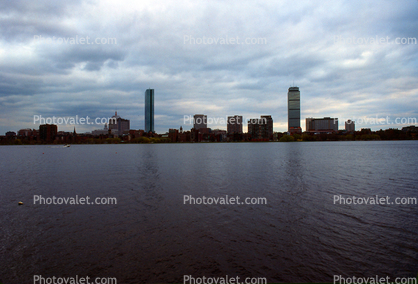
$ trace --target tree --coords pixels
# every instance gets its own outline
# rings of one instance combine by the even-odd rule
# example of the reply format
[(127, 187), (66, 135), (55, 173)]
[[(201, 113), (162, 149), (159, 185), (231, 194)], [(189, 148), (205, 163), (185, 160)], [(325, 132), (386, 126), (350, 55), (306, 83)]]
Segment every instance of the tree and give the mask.
[(316, 141), (316, 137), (312, 135), (307, 134), (303, 134), (302, 137), (303, 141)]
[(294, 137), (293, 137), (289, 135), (284, 135), (284, 136), (280, 138), (279, 142), (291, 142), (295, 141)]
[(293, 135), (294, 140), (299, 141), (297, 140), (301, 139), (301, 135), (296, 133), (294, 134)]

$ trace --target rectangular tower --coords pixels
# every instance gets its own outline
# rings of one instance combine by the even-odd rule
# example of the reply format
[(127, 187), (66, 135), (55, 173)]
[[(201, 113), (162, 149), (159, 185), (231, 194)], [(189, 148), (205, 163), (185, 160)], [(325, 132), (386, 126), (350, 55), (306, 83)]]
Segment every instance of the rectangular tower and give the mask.
[(347, 120), (345, 123), (345, 130), (348, 132), (355, 132), (355, 122), (351, 120)]
[(291, 132), (291, 128), (300, 128), (300, 92), (298, 87), (290, 87), (288, 90), (288, 131)]
[(194, 129), (197, 130), (203, 128), (207, 128), (207, 116), (203, 114), (195, 114), (194, 117)]
[(271, 139), (273, 135), (273, 120), (271, 116), (272, 115), (264, 115), (266, 116), (261, 116), (261, 119), (264, 121), (265, 125), (264, 133), (264, 137), (268, 139)]
[(272, 139), (273, 133), (273, 121), (272, 117), (269, 115), (267, 116), (263, 116), (262, 115), (260, 119), (252, 119), (248, 120), (248, 132), (251, 136), (252, 139), (268, 139), (268, 140)]
[(57, 125), (51, 124), (45, 124), (39, 126), (39, 135), (41, 140), (44, 141), (51, 143), (55, 138), (55, 137), (57, 134)]
[(239, 133), (237, 134), (242, 134), (243, 132), (243, 117), (238, 115), (233, 115), (235, 116), (230, 116), (228, 117), (227, 126), (227, 130), (228, 134)]
[(145, 92), (145, 131), (146, 133), (150, 132), (150, 131), (154, 133), (154, 89), (147, 89)]

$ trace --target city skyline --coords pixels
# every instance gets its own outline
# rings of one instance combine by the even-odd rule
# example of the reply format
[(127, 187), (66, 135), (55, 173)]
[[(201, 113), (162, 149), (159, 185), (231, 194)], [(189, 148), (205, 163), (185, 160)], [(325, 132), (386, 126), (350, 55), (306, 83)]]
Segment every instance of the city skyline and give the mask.
[[(130, 127), (130, 120), (121, 118), (117, 112), (104, 123), (104, 129), (97, 129), (98, 124), (94, 124), (95, 120), (103, 121), (104, 117), (93, 119), (90, 117), (66, 117), (68, 118), (59, 117), (41, 118), (45, 123), (35, 124), (35, 128), (21, 128), (18, 130), (9, 130), (5, 133), (15, 133), (25, 131), (31, 131), (43, 125), (53, 125), (68, 128), (68, 125), (73, 127), (82, 125), (95, 125), (96, 129), (81, 133), (99, 135), (105, 133), (110, 129), (112, 134), (122, 135), (123, 131), (132, 130), (141, 130), (147, 132), (152, 128), (151, 132), (155, 133), (153, 116), (154, 110), (154, 89), (147, 89), (145, 92), (145, 105), (148, 106), (149, 124), (145, 123), (145, 128), (134, 129)], [(296, 104), (300, 106), (300, 92), (298, 87), (290, 87), (288, 94), (288, 131), (283, 131), (292, 135), (295, 133), (310, 132), (330, 130), (335, 131), (355, 131), (356, 120), (342, 118), (344, 119), (325, 117), (307, 117), (303, 119), (305, 122), (305, 129), (300, 127), (300, 119), (298, 124), (294, 121), (296, 116), (294, 112), (296, 111), (300, 113), (300, 108), (295, 108)], [(275, 131), (273, 125), (273, 120), (271, 115), (261, 115), (261, 119), (252, 118), (247, 121), (241, 115), (227, 116), (225, 123), (217, 124), (210, 123), (212, 122), (223, 121), (223, 117), (214, 118), (204, 114), (194, 114), (192, 121), (190, 117), (183, 116), (183, 123), (180, 128), (190, 125), (190, 128), (185, 127), (184, 130), (205, 128), (224, 131), (230, 133), (248, 133), (253, 132), (250, 124), (264, 124), (267, 122), (270, 134), (275, 133), (281, 133), (281, 131)], [(389, 118), (380, 117), (365, 118), (380, 126), (388, 122)], [(402, 129), (410, 126), (414, 127), (417, 122), (414, 117), (411, 121), (402, 119)], [(76, 121), (77, 124), (64, 124), (57, 123), (54, 121)], [(362, 129), (375, 131), (369, 127), (361, 127), (358, 130)], [(399, 129), (393, 127), (381, 128), (377, 130), (394, 129)], [(244, 125), (247, 125), (247, 131), (242, 130)], [(363, 121), (363, 118), (359, 118), (357, 122), (361, 121), (360, 127)], [(147, 121), (147, 114), (146, 114), (143, 120)], [(290, 108), (292, 103), (294, 109)], [(65, 132), (69, 132), (66, 130), (59, 130)], [(160, 133), (169, 133), (167, 131)], [(55, 122), (47, 122), (49, 120)], [(293, 111), (293, 116), (290, 112)], [(145, 113), (147, 113), (146, 106)], [(176, 129), (175, 127), (170, 129)]]
[[(181, 7), (172, 2), (134, 3), (111, 6), (106, 2), (93, 2), (89, 4), (94, 10), (93, 17), (86, 17), (83, 1), (71, 4), (46, 1), (41, 3), (33, 2), (23, 5), (5, 4), (0, 12), (5, 19), (1, 27), (4, 36), (0, 41), (0, 99), (0, 133), (23, 128), (34, 128), (33, 115), (104, 117), (116, 110), (131, 121), (131, 129), (144, 129), (144, 108), (143, 91), (152, 85), (158, 92), (158, 99), (155, 103), (155, 132), (162, 132), (182, 125), (183, 116), (204, 113), (213, 117), (237, 114), (250, 118), (269, 113), (274, 118), (274, 131), (287, 131), (287, 105), (286, 90), (295, 83), (302, 89), (301, 114), (301, 127), (306, 130), (305, 117), (338, 117), (342, 130), (346, 119), (362, 117), (389, 117), (393, 123), (396, 117), (418, 118), (418, 67), (418, 44), (371, 43), (370, 38), (406, 39), (416, 37), (418, 26), (416, 16), (418, 9), (418, 1), (391, 2), (373, 0), (369, 2), (362, 1), (319, 3), (285, 1), (278, 3), (253, 3), (249, 6), (233, 9), (233, 2), (226, 7), (219, 3)], [(185, 36), (197, 38), (265, 38), (265, 44), (193, 44), (185, 41)], [(38, 41), (39, 36), (60, 38), (83, 37), (116, 39), (116, 43), (89, 45)], [(401, 128), (409, 124), (376, 124), (356, 124), (357, 128)], [(31, 29), (23, 29), (16, 23), (23, 18), (31, 19)], [(96, 130), (97, 126), (76, 126), (81, 133)], [(227, 24), (220, 25), (218, 21), (225, 11), (229, 11)], [(50, 14), (59, 15), (61, 25), (56, 25)], [(66, 131), (72, 131), (73, 125), (59, 127)], [(188, 23), (177, 21), (180, 13)], [(95, 19), (100, 19), (101, 26), (95, 26)], [(363, 43), (353, 42), (353, 38), (362, 39)], [(123, 21), (117, 19), (114, 15), (123, 15)], [(226, 125), (211, 126), (225, 129)], [(45, 30), (46, 25), (54, 28)]]

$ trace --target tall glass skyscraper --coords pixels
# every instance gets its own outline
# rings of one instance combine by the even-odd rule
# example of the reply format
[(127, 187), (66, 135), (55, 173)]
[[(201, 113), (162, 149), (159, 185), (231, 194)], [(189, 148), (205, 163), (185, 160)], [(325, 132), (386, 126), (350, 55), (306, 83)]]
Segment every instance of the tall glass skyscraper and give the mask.
[(293, 128), (300, 128), (300, 92), (298, 87), (290, 87), (288, 90), (288, 131), (290, 132), (292, 127)]
[(154, 132), (154, 89), (147, 89), (145, 92), (145, 131), (146, 133), (151, 132), (149, 131)]

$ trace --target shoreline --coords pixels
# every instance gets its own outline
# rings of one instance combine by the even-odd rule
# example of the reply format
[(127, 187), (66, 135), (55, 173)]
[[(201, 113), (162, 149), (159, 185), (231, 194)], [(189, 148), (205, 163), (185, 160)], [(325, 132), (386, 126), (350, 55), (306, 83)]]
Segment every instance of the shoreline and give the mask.
[(0, 144), (0, 146), (54, 146), (63, 147), (68, 144), (72, 146), (79, 145), (141, 145), (164, 144), (222, 144), (233, 144), (252, 143), (256, 144), (269, 143), (310, 143), (333, 142), (382, 142), (405, 141), (418, 141), (418, 139), (406, 139), (402, 140), (396, 139), (398, 140), (336, 140), (314, 141), (285, 141), (287, 142), (279, 141), (250, 141), (218, 142), (171, 142), (149, 143), (133, 143), (129, 142), (113, 143), (74, 143), (52, 144)]

